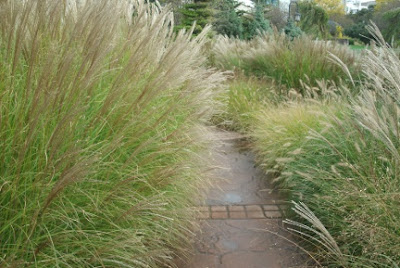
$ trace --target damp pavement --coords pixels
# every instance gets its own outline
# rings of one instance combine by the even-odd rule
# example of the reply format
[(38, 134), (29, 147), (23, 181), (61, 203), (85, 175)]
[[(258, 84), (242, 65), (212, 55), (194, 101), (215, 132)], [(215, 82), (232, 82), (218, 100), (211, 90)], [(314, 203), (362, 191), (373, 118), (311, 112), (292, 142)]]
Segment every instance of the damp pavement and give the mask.
[(212, 172), (213, 188), (208, 192), (206, 200), (198, 206), (200, 227), (193, 241), (193, 254), (187, 259), (180, 259), (177, 264), (179, 268), (272, 268), (311, 267), (309, 257), (296, 245), (295, 240), (283, 227), (282, 220), (287, 203), (276, 193), (268, 183), (260, 169), (255, 166), (254, 156), (249, 150), (243, 149), (243, 137), (236, 133), (224, 131), (215, 128), (211, 130), (212, 148), (210, 156), (215, 167)]

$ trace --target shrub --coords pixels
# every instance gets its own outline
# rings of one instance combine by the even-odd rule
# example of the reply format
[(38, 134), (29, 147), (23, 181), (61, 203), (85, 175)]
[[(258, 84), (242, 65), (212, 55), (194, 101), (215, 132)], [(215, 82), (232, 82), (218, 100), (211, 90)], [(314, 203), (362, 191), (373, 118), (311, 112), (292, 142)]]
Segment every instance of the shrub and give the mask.
[(296, 38), (300, 37), (303, 33), (299, 27), (297, 27), (297, 26), (293, 20), (289, 20), (288, 24), (286, 25), (284, 29), (284, 33), (287, 35), (290, 40), (294, 40)]
[(206, 31), (191, 41), (190, 35), (180, 32), (176, 37), (172, 32), (172, 14), (153, 5), (145, 5), (143, 1), (134, 1), (130, 7), (123, 1), (89, 1), (75, 11), (72, 4), (64, 7), (63, 1), (33, 0), (29, 1), (0, 1), (0, 117), (0, 266), (5, 267), (156, 267), (171, 263), (172, 254), (188, 237), (191, 218), (187, 209), (203, 183), (197, 151), (202, 144), (201, 123), (209, 119), (215, 102), (213, 88), (217, 86), (222, 77), (204, 68), (206, 58), (200, 55)]
[(371, 40), (371, 36), (366, 28), (367, 25), (364, 23), (358, 23), (349, 27), (344, 30), (344, 34), (352, 38), (355, 38), (360, 40), (365, 44), (369, 44)]

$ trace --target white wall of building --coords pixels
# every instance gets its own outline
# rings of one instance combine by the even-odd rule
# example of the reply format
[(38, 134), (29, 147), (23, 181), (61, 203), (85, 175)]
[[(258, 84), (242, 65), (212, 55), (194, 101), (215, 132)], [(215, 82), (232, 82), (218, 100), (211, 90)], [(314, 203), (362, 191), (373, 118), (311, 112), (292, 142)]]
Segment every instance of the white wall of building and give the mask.
[[(250, 0), (238, 0), (238, 2), (242, 4), (240, 8), (241, 9), (247, 11), (254, 7), (254, 2)], [(291, 0), (279, 0), (279, 6), (283, 11), (288, 12), (289, 6)]]
[(356, 13), (361, 10), (363, 9), (367, 9), (369, 6), (377, 4), (375, 0), (346, 0), (346, 13)]

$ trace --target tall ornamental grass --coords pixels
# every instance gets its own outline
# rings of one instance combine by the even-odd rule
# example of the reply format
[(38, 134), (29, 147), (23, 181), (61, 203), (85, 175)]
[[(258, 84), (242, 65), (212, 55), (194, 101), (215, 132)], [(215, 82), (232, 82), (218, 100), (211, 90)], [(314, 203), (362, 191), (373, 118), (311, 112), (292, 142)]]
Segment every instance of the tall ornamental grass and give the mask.
[(288, 91), (293, 88), (303, 95), (305, 90), (302, 81), (312, 86), (317, 86), (319, 81), (323, 80), (338, 83), (347, 80), (347, 76), (338, 65), (328, 58), (330, 54), (334, 54), (343, 62), (347, 65), (352, 75), (358, 75), (359, 71), (356, 54), (347, 47), (334, 43), (313, 40), (309, 37), (305, 36), (297, 38), (292, 41), (284, 35), (280, 35), (276, 33), (273, 35), (266, 35), (247, 41), (220, 36), (216, 40), (212, 50), (212, 60), (215, 65), (220, 68), (230, 70), (239, 70), (243, 71), (250, 76), (265, 77), (273, 79), (280, 85), (286, 87)]
[(224, 109), (223, 109), (214, 115), (212, 122), (220, 127), (231, 130), (242, 132), (244, 133), (248, 131), (254, 120), (254, 116), (255, 112), (263, 108), (273, 102), (276, 98), (274, 87), (274, 84), (268, 81), (242, 75), (236, 74), (234, 78), (230, 79), (227, 83), (227, 90), (219, 96), (220, 101), (224, 104)]
[[(307, 109), (306, 116), (300, 114), (297, 108), (276, 113), (270, 121), (261, 116), (254, 130), (255, 145), (261, 162), (268, 169), (276, 172), (275, 167), (279, 167), (277, 181), (287, 189), (294, 204), (293, 209), (298, 215), (297, 220), (286, 220), (289, 228), (307, 239), (315, 256), (328, 267), (400, 267), (400, 233), (399, 228), (400, 208), (400, 118), (400, 61), (398, 56), (384, 41), (378, 29), (371, 27), (371, 31), (378, 43), (367, 51), (361, 63), (363, 75), (367, 78), (362, 82), (360, 94), (341, 104), (333, 104), (334, 110), (322, 112), (327, 106), (319, 107), (319, 117), (315, 116), (314, 109)], [(293, 122), (289, 122), (291, 118), (297, 118)], [(271, 154), (271, 151), (280, 153)]]
[(205, 40), (206, 31), (192, 39), (190, 33), (181, 32), (175, 36), (173, 32), (173, 15), (167, 10), (145, 4), (144, 0), (126, 1), (89, 0), (74, 10), (74, 2), (44, 0), (12, 1), (0, 0), (0, 267), (157, 267), (172, 264), (172, 256), (190, 234), (191, 216), (188, 208), (204, 183), (198, 151), (203, 147), (202, 122), (208, 120), (213, 111), (215, 90), (223, 76), (204, 68), (206, 59), (200, 53)]
[[(241, 132), (245, 134), (251, 133), (255, 125), (259, 125), (258, 121), (262, 121), (261, 125), (266, 124), (273, 130), (277, 125), (285, 124), (289, 127), (294, 127), (292, 124), (296, 125), (297, 116), (301, 117), (307, 113), (309, 109), (314, 110), (321, 113), (326, 112), (331, 108), (331, 103), (339, 101), (350, 93), (340, 88), (332, 81), (317, 81), (317, 86), (311, 86), (303, 84), (304, 94), (300, 94), (294, 90), (286, 91), (279, 85), (268, 79), (261, 79), (253, 76), (249, 77), (239, 72), (235, 74), (227, 83), (227, 89), (221, 94), (218, 97), (225, 107), (216, 113), (212, 120), (213, 123), (223, 128)], [(284, 115), (276, 115), (282, 112), (287, 112), (288, 117), (283, 120), (290, 120), (286, 123), (278, 118)], [(313, 122), (321, 116), (315, 116), (309, 122)], [(270, 141), (273, 144), (278, 144), (274, 139)], [(293, 109), (298, 109), (298, 112), (292, 113)], [(328, 109), (321, 109), (326, 104)], [(301, 105), (297, 106), (300, 100)], [(304, 104), (302, 100), (307, 100)], [(273, 149), (270, 153), (274, 153)]]

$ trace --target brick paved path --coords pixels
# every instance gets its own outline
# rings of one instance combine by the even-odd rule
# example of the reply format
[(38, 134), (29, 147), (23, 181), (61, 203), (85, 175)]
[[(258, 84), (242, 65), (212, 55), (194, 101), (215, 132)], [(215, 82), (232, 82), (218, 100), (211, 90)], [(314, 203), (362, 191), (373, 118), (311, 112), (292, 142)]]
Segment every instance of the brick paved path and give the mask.
[(312, 267), (305, 264), (309, 260), (302, 251), (284, 238), (293, 239), (282, 227), (282, 216), (286, 203), (271, 188), (266, 182), (265, 178), (261, 179), (264, 175), (254, 165), (253, 155), (247, 150), (240, 149), (240, 135), (215, 129), (212, 131), (213, 149), (210, 156), (213, 160), (216, 167), (213, 173), (213, 178), (216, 186), (208, 193), (205, 205), (199, 206), (199, 218), (201, 229), (193, 242), (195, 254), (186, 262), (177, 263), (180, 268), (277, 268), (300, 267)]

